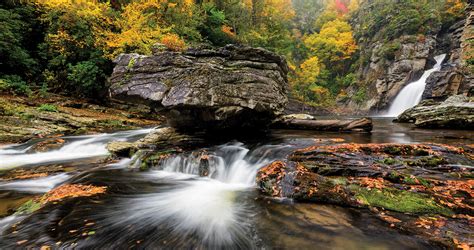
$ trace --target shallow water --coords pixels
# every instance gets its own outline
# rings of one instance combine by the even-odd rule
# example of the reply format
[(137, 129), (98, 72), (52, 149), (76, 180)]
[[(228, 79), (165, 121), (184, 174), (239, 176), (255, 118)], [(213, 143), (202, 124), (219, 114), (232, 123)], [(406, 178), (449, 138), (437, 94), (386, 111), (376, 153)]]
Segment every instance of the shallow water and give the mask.
[[(283, 158), (294, 149), (311, 145), (317, 140), (321, 143), (334, 143), (324, 140), (330, 138), (342, 138), (347, 142), (370, 143), (393, 142), (409, 143), (426, 141), (452, 144), (472, 144), (473, 135), (466, 131), (428, 130), (415, 129), (408, 125), (392, 124), (388, 119), (376, 119), (373, 134), (358, 134), (276, 130), (269, 138), (249, 140), (244, 143), (232, 142), (180, 154), (162, 161), (150, 170), (139, 171), (140, 155), (106, 165), (100, 162), (108, 155), (104, 151), (106, 142), (112, 140), (136, 140), (150, 130), (141, 130), (91, 136), (67, 137), (67, 144), (58, 150), (44, 153), (26, 154), (27, 149), (31, 144), (9, 146), (0, 150), (0, 169), (33, 168), (38, 165), (59, 164), (74, 167), (72, 171), (62, 172), (31, 180), (0, 181), (0, 202), (22, 201), (45, 192), (63, 183), (82, 183), (108, 187), (107, 194), (89, 198), (70, 199), (56, 204), (50, 204), (28, 217), (4, 216), (12, 212), (3, 211), (4, 218), (0, 219), (0, 248), (16, 247), (19, 241), (27, 240), (22, 246), (51, 246), (89, 248), (165, 247), (172, 248), (275, 248), (291, 249), (297, 246), (302, 249), (361, 249), (434, 248), (424, 241), (389, 228), (363, 211), (333, 206), (313, 204), (295, 204), (288, 200), (270, 200), (260, 196), (255, 187), (254, 179), (258, 169), (271, 161)], [(200, 177), (200, 158), (205, 155), (209, 160), (208, 177)], [(13, 230), (10, 226), (21, 221)], [(88, 151), (93, 146), (97, 149)]]

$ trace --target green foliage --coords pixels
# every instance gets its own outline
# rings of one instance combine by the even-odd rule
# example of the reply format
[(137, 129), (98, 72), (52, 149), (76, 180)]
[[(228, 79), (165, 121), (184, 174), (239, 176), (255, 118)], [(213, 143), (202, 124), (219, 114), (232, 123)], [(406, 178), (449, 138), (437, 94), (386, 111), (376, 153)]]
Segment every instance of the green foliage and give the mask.
[(52, 104), (41, 104), (37, 109), (38, 111), (51, 112), (57, 112), (58, 110), (57, 111), (57, 106)]
[(199, 29), (200, 29), (202, 36), (208, 41), (214, 45), (221, 46), (226, 44), (235, 42), (235, 40), (232, 36), (232, 34), (225, 33), (223, 29), (223, 26), (227, 25), (227, 21), (225, 13), (217, 8), (213, 3), (207, 3), (203, 5), (205, 16), (205, 20), (202, 25)]
[(0, 76), (0, 91), (9, 92), (13, 94), (24, 95), (29, 95), (33, 94), (29, 86), (20, 76), (16, 75), (3, 75), (5, 76)]
[(68, 64), (68, 71), (67, 80), (69, 80), (70, 89), (76, 88), (77, 92), (84, 93), (89, 96), (93, 96), (95, 92), (100, 92), (104, 91), (105, 86), (103, 84), (99, 84), (105, 79), (106, 75), (94, 62), (90, 61), (84, 61), (78, 63), (75, 65)]
[(396, 52), (398, 52), (401, 48), (401, 43), (397, 40), (390, 42), (383, 45), (379, 52), (379, 56), (380, 56), (388, 60), (394, 60), (395, 58)]
[(366, 92), (365, 88), (361, 87), (356, 93), (353, 98), (353, 100), (354, 100), (359, 104), (363, 103), (367, 98), (366, 96)]
[[(33, 76), (37, 71), (37, 61), (32, 58), (29, 48), (36, 45), (30, 42), (34, 39), (30, 39), (35, 35), (34, 9), (30, 5), (14, 6), (4, 6), (0, 5), (0, 69), (3, 74), (14, 74), (22, 76)], [(1, 8), (3, 7), (8, 8), (8, 9)]]

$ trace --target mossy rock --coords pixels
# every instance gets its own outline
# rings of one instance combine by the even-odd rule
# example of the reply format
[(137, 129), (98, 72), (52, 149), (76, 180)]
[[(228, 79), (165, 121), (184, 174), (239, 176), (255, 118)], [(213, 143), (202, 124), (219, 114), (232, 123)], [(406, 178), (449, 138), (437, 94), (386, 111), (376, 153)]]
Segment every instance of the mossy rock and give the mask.
[(423, 194), (400, 190), (392, 188), (374, 189), (369, 189), (356, 185), (352, 185), (348, 187), (355, 193), (355, 197), (364, 205), (377, 207), (404, 213), (421, 214), (439, 214), (449, 216), (453, 214), (453, 211), (439, 204), (428, 196)]
[(40, 202), (33, 200), (29, 200), (22, 205), (16, 210), (15, 215), (20, 215), (29, 214), (34, 212), (38, 210), (42, 207), (42, 204)]

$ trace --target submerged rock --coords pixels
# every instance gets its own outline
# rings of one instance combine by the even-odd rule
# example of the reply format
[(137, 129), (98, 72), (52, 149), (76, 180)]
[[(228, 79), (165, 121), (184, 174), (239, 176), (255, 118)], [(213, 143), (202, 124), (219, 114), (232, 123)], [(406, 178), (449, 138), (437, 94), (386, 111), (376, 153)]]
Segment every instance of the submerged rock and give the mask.
[(474, 129), (474, 102), (470, 101), (470, 98), (460, 95), (450, 97), (442, 103), (440, 103), (430, 100), (425, 101), (414, 107), (403, 112), (395, 121), (398, 122), (407, 122), (414, 123), (417, 127), (430, 128), (466, 129)]
[(230, 45), (217, 49), (190, 49), (182, 53), (168, 51), (164, 51), (151, 56), (146, 56), (135, 54), (123, 54), (115, 60), (116, 66), (110, 79), (111, 84), (110, 93), (113, 98), (133, 102), (145, 103), (155, 108), (162, 109), (166, 111), (169, 124), (175, 127), (189, 129), (217, 129), (255, 127), (267, 126), (277, 116), (282, 114), (288, 101), (287, 94), (287, 78), (288, 68), (284, 58), (264, 49)]

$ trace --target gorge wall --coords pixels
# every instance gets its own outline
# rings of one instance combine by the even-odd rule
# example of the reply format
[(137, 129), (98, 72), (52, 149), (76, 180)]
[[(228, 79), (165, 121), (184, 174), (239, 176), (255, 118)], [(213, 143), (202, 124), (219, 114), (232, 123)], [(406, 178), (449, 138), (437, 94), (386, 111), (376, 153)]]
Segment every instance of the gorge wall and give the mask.
[[(350, 86), (347, 90), (348, 96), (363, 95), (365, 100), (358, 102), (353, 98), (339, 102), (350, 110), (356, 110), (360, 113), (380, 113), (386, 110), (404, 86), (420, 78), (424, 71), (435, 65), (434, 56), (446, 53), (447, 57), (442, 66), (441, 71), (433, 73), (428, 79), (423, 99), (436, 99), (443, 100), (452, 95), (461, 94), (468, 95), (474, 84), (472, 70), (469, 65), (468, 59), (472, 56), (472, 45), (474, 21), (474, 4), (470, 3), (466, 9), (466, 18), (458, 21), (453, 25), (444, 29), (440, 26), (437, 30), (432, 30), (428, 35), (406, 35), (390, 40), (376, 36), (369, 38), (361, 38), (358, 42), (360, 46), (360, 63), (357, 72), (359, 79), (359, 86)], [(353, 21), (357, 25), (357, 18)]]

